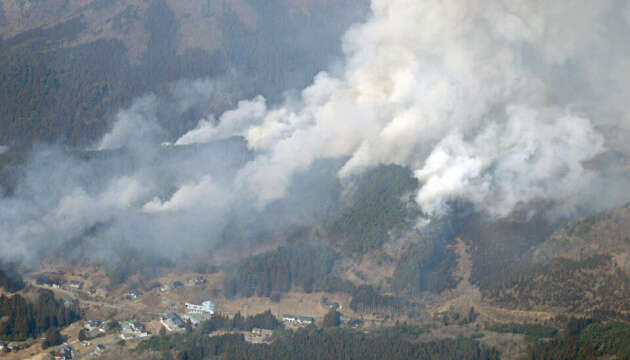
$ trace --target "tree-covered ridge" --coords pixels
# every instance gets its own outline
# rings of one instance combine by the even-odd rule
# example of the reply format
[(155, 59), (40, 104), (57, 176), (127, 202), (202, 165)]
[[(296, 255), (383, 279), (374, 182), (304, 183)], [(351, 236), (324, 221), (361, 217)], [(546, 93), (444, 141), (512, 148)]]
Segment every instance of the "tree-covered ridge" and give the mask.
[(402, 300), (390, 295), (382, 295), (371, 286), (367, 285), (360, 285), (353, 293), (352, 299), (349, 307), (356, 312), (369, 312), (392, 311), (400, 310), (404, 304)]
[(62, 302), (56, 299), (51, 291), (47, 290), (40, 290), (36, 301), (31, 302), (19, 295), (15, 295), (11, 297), (4, 296), (0, 296), (0, 338), (5, 340), (18, 341), (25, 340), (30, 337), (35, 337), (44, 333), (51, 328), (60, 328), (68, 325), (80, 319), (81, 315), (78, 306), (74, 304), (67, 306)]
[(570, 312), (586, 312), (594, 310), (614, 310), (627, 309), (630, 305), (630, 278), (614, 264), (613, 259), (607, 255), (598, 255), (580, 261), (558, 258), (545, 265), (535, 265), (510, 269), (489, 277), (482, 282), (482, 292), (492, 303), (505, 307), (531, 310), (546, 307), (563, 308)]
[(331, 272), (338, 255), (323, 244), (312, 242), (306, 242), (281, 247), (273, 251), (254, 256), (241, 261), (228, 270), (224, 283), (224, 289), (227, 296), (242, 296), (249, 297), (254, 295), (263, 296), (270, 296), (274, 293), (280, 293), (289, 291), (296, 286), (306, 292), (310, 292), (321, 287), (321, 283)]
[[(298, 5), (282, 1), (244, 1), (257, 20), (253, 26), (229, 5), (218, 5), (203, 1), (189, 1), (191, 8), (208, 8), (206, 14), (186, 15), (187, 6), (173, 1), (153, 0), (125, 6), (124, 1), (112, 7), (113, 2), (87, 0), (81, 10), (74, 6), (73, 18), (66, 20), (69, 14), (63, 10), (50, 22), (56, 26), (35, 28), (10, 38), (0, 39), (0, 145), (27, 146), (33, 143), (44, 142), (83, 145), (93, 142), (107, 129), (110, 116), (122, 107), (127, 107), (133, 99), (148, 93), (163, 93), (172, 81), (183, 79), (220, 78), (235, 73), (243, 77), (234, 88), (225, 92), (204, 107), (165, 119), (161, 125), (174, 136), (190, 129), (210, 111), (218, 113), (233, 105), (234, 100), (262, 94), (270, 100), (280, 100), (285, 90), (304, 87), (317, 72), (322, 70), (340, 50), (339, 37), (352, 20), (360, 18), (367, 8), (365, 3), (342, 1), (331, 3), (323, 1), (308, 12), (294, 11)], [(190, 32), (203, 31), (203, 27), (190, 26), (190, 20), (202, 24), (212, 23), (216, 33), (191, 36)], [(296, 35), (305, 38), (321, 38), (320, 42), (296, 41)], [(333, 11), (341, 21), (331, 25), (328, 13)], [(32, 8), (50, 8), (51, 4), (37, 3)], [(39, 20), (25, 17), (24, 22)], [(93, 27), (94, 19), (100, 24)]]
[(450, 216), (433, 218), (418, 234), (419, 240), (406, 246), (396, 264), (396, 268), (393, 277), (393, 288), (395, 292), (402, 295), (413, 296), (426, 291), (438, 293), (456, 286), (458, 281), (452, 275), (457, 263), (457, 257), (452, 247), (459, 232), (457, 222)]
[(225, 330), (229, 331), (233, 330), (250, 331), (255, 328), (274, 330), (282, 328), (282, 323), (268, 310), (259, 314), (243, 317), (240, 312), (236, 313), (231, 319), (228, 315), (219, 314), (215, 314), (209, 319), (203, 322), (199, 326), (199, 331), (209, 334), (219, 330)]
[(389, 331), (382, 331), (372, 334), (367, 334), (350, 330), (332, 327), (321, 330), (310, 328), (276, 335), (273, 344), (248, 344), (241, 334), (233, 334), (210, 337), (199, 331), (190, 333), (156, 337), (143, 341), (136, 350), (142, 352), (150, 351), (161, 352), (163, 357), (175, 354), (177, 358), (193, 360), (210, 358), (223, 359), (301, 359), (305, 360), (316, 359), (389, 359), (393, 360), (412, 359), (472, 359), (499, 359), (499, 353), (494, 349), (480, 344), (473, 340), (463, 338), (439, 340), (423, 343), (414, 340), (419, 333), (405, 328), (398, 330), (394, 327)]
[(418, 183), (409, 168), (392, 165), (380, 166), (368, 172), (357, 179), (355, 192), (352, 197), (351, 205), (340, 214), (329, 226), (330, 235), (341, 241), (345, 250), (352, 253), (360, 253), (379, 248), (390, 239), (390, 231), (401, 231), (403, 227), (418, 216), (419, 212), (412, 201), (404, 201), (403, 197), (417, 189)]
[[(216, 74), (208, 69), (214, 65), (208, 56), (172, 57), (151, 57), (158, 59), (151, 63), (133, 64), (129, 62), (126, 49), (121, 42), (113, 40), (101, 40), (69, 48), (61, 47), (49, 49), (41, 45), (49, 39), (37, 37), (0, 50), (0, 100), (0, 143), (15, 146), (27, 145), (34, 142), (85, 144), (97, 139), (107, 128), (106, 118), (122, 107), (127, 106), (132, 99), (152, 90), (159, 90), (159, 85), (182, 78)], [(174, 128), (184, 125), (193, 126), (194, 120), (184, 124), (173, 124)], [(168, 67), (168, 71), (156, 71), (164, 67)]]
[(20, 274), (16, 270), (16, 266), (13, 264), (4, 265), (0, 262), (0, 287), (6, 291), (11, 292), (15, 292), (20, 290), (24, 288), (25, 284)]
[(545, 242), (534, 248), (532, 257), (535, 262), (544, 263), (556, 257), (563, 257), (576, 260), (584, 257), (584, 254), (591, 255), (612, 253), (621, 255), (630, 253), (630, 207), (630, 203), (625, 206), (608, 211), (568, 221), (555, 229), (554, 233), (549, 236)]
[(110, 286), (114, 288), (123, 284), (133, 275), (139, 275), (140, 282), (147, 283), (157, 275), (161, 269), (166, 268), (173, 267), (173, 263), (157, 254), (150, 251), (143, 251), (127, 246), (121, 245), (115, 251), (109, 262), (105, 264), (105, 273), (110, 281)]
[(550, 325), (536, 324), (508, 323), (506, 324), (494, 324), (486, 328), (488, 330), (499, 333), (505, 333), (522, 334), (526, 336), (526, 340), (534, 342), (546, 338), (552, 338), (557, 337), (558, 331), (555, 327)]
[(590, 319), (580, 319), (570, 318), (562, 337), (551, 341), (537, 343), (529, 347), (526, 358), (531, 360), (540, 359), (553, 359), (564, 360), (575, 359), (586, 360), (607, 358), (624, 360), (630, 358), (630, 325), (626, 323), (594, 321)]

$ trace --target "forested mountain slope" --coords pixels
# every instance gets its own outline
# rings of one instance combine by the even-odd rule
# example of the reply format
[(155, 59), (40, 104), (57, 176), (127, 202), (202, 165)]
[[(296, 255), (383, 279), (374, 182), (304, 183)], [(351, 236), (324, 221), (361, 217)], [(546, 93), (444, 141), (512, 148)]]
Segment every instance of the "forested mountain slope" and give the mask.
[(27, 145), (33, 142), (60, 142), (77, 145), (85, 144), (99, 137), (107, 127), (107, 117), (129, 103), (134, 98), (149, 92), (161, 92), (172, 82), (180, 79), (219, 78), (230, 76), (235, 85), (220, 100), (214, 99), (179, 118), (161, 119), (174, 136), (190, 129), (203, 115), (220, 111), (236, 100), (261, 93), (272, 100), (279, 99), (283, 91), (305, 86), (316, 72), (326, 68), (340, 52), (340, 36), (351, 23), (361, 18), (366, 12), (366, 1), (269, 1), (261, 2), (240, 0), (222, 1), (121, 0), (115, 1), (84, 0), (44, 2), (3, 0), (0, 6), (0, 144), (13, 146)]

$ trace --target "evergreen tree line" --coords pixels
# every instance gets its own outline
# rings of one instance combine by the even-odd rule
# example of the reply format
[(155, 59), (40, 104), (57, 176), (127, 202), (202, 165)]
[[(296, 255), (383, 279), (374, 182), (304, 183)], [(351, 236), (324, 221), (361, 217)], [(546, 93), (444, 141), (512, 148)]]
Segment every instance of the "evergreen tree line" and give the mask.
[(25, 284), (22, 278), (19, 273), (15, 270), (15, 266), (10, 265), (8, 266), (3, 266), (0, 263), (0, 288), (2, 288), (9, 292), (15, 292), (20, 290), (24, 288)]
[(35, 337), (44, 333), (51, 328), (61, 328), (66, 326), (81, 318), (81, 313), (78, 305), (74, 304), (65, 307), (63, 302), (56, 299), (51, 291), (47, 290), (39, 290), (38, 298), (33, 302), (30, 302), (20, 295), (15, 295), (11, 297), (0, 295), (0, 338), (9, 341), (23, 341), (30, 337)]
[(367, 285), (361, 285), (354, 291), (350, 305), (351, 309), (357, 312), (365, 312), (394, 311), (400, 311), (403, 306), (405, 306), (405, 302), (399, 298), (389, 295), (382, 295), (371, 286)]
[(328, 228), (330, 235), (341, 243), (345, 252), (362, 254), (368, 251), (381, 248), (390, 238), (390, 231), (398, 232), (402, 230), (416, 218), (419, 212), (412, 202), (403, 201), (404, 195), (415, 191), (419, 185), (409, 168), (393, 165), (377, 167), (356, 179), (356, 190), (353, 195), (353, 203), (331, 222)]
[(508, 324), (495, 324), (488, 327), (487, 329), (494, 332), (503, 333), (523, 334), (528, 341), (537, 341), (546, 338), (553, 338), (557, 336), (558, 330), (554, 327), (549, 325), (537, 324), (506, 323)]
[(273, 294), (287, 292), (296, 287), (303, 289), (307, 293), (321, 288), (321, 283), (331, 272), (338, 255), (322, 244), (308, 242), (281, 247), (276, 250), (248, 258), (228, 269), (223, 288), (228, 297), (239, 296), (250, 297), (255, 295), (269, 297)]
[(562, 337), (546, 342), (542, 341), (529, 346), (527, 353), (527, 360), (544, 360), (548, 359), (561, 360), (586, 360), (606, 358), (612, 358), (620, 360), (630, 360), (630, 324), (618, 322), (605, 322), (588, 319), (569, 318)]
[[(122, 13), (112, 19), (113, 31), (125, 31), (122, 24), (142, 22), (148, 39), (146, 51), (141, 58), (132, 61), (124, 42), (117, 40), (99, 40), (72, 47), (66, 46), (87, 30), (84, 19), (78, 17), (52, 27), (31, 30), (0, 42), (0, 143), (15, 146), (44, 142), (83, 145), (97, 139), (106, 130), (108, 117), (119, 108), (127, 106), (134, 98), (150, 92), (162, 93), (169, 83), (184, 78), (192, 79), (218, 77), (233, 69), (248, 80), (239, 84), (234, 97), (247, 98), (261, 93), (271, 100), (279, 100), (286, 89), (301, 88), (309, 83), (317, 72), (329, 62), (328, 56), (336, 52), (338, 35), (343, 33), (345, 25), (338, 24), (331, 27), (326, 13), (298, 15), (283, 3), (275, 2), (255, 11), (266, 12), (254, 30), (235, 13), (229, 12), (216, 18), (222, 43), (220, 48), (211, 52), (198, 49), (181, 50), (181, 32), (175, 14), (165, 0), (151, 0), (142, 19), (131, 13)], [(170, 133), (179, 134), (195, 126), (205, 110), (195, 109), (162, 124)], [(307, 42), (295, 42), (296, 30), (318, 29), (317, 25), (309, 21), (327, 23), (326, 31), (315, 31), (325, 35), (316, 48)], [(359, 7), (347, 5), (328, 5), (347, 14)], [(229, 101), (212, 110), (219, 112), (229, 105)]]
[(275, 330), (276, 329), (282, 328), (282, 323), (272, 314), (270, 310), (268, 310), (263, 313), (245, 317), (239, 312), (235, 314), (231, 319), (228, 315), (219, 314), (215, 314), (208, 320), (202, 322), (197, 329), (203, 333), (208, 334), (220, 330), (231, 330), (250, 331), (255, 328)]
[(384, 332), (371, 335), (351, 330), (332, 327), (322, 330), (310, 328), (287, 333), (280, 336), (271, 344), (248, 344), (240, 334), (232, 334), (210, 337), (198, 331), (186, 334), (157, 336), (140, 343), (136, 351), (140, 352), (153, 351), (162, 353), (162, 358), (171, 358), (191, 360), (210, 359), (254, 360), (259, 359), (298, 359), (309, 360), (360, 359), (364, 360), (377, 359), (401, 360), (406, 359), (449, 359), (491, 360), (500, 358), (497, 350), (480, 344), (474, 340), (463, 338), (438, 340), (424, 343), (415, 342), (395, 332), (393, 337)]

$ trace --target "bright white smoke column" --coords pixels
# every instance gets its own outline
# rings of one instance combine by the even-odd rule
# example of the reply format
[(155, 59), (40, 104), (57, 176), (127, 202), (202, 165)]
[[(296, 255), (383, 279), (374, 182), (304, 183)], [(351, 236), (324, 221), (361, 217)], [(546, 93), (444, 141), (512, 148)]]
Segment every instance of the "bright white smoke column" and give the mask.
[(565, 91), (550, 81), (550, 72), (584, 60), (586, 51), (601, 38), (615, 1), (575, 0), (570, 2), (481, 0), (372, 0), (372, 14), (366, 22), (350, 29), (344, 38), (345, 66), (343, 73), (336, 75), (321, 73), (302, 94), (299, 102), (265, 110), (264, 101), (259, 98), (240, 104), (239, 108), (224, 115), (219, 123), (202, 121), (198, 128), (183, 136), (177, 143), (188, 144), (233, 135), (244, 135), (251, 148), (258, 151), (258, 157), (241, 171), (239, 182), (241, 189), (252, 193), (261, 205), (283, 196), (294, 174), (307, 168), (315, 159), (343, 156), (350, 157), (338, 176), (346, 177), (379, 164), (397, 164), (411, 167), (422, 185), (416, 200), (428, 213), (439, 213), (448, 199), (463, 196), (494, 216), (505, 216), (518, 204), (537, 199), (565, 200), (584, 189), (592, 175), (582, 165), (604, 150), (604, 140), (586, 115), (570, 111), (571, 101), (557, 102), (556, 92)]

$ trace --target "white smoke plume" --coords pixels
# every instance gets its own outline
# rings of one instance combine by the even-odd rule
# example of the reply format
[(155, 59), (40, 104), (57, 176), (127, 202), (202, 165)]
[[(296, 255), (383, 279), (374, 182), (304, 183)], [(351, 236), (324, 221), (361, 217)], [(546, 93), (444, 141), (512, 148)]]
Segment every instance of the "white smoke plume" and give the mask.
[(131, 108), (120, 111), (117, 116), (118, 120), (111, 131), (103, 136), (96, 150), (109, 150), (133, 146), (140, 146), (147, 143), (153, 143), (159, 136), (162, 131), (157, 124), (156, 117), (157, 104), (158, 100), (155, 95), (147, 95), (135, 101)]
[(239, 135), (244, 135), (243, 131), (247, 129), (253, 122), (259, 119), (266, 113), (267, 109), (265, 99), (259, 96), (251, 101), (243, 101), (239, 102), (237, 109), (225, 112), (218, 121), (212, 117), (200, 121), (197, 128), (187, 133), (176, 142), (176, 145), (188, 145), (198, 143), (205, 143), (213, 141), (220, 140)]
[(198, 206), (206, 207), (210, 204), (214, 204), (214, 207), (221, 208), (228, 202), (229, 196), (221, 191), (217, 185), (213, 183), (211, 177), (206, 177), (198, 183), (182, 186), (168, 201), (163, 201), (156, 197), (151, 201), (147, 203), (143, 206), (143, 210), (148, 213), (153, 213), (185, 211), (192, 209)]
[[(625, 146), (623, 141), (613, 142), (607, 134), (613, 132), (622, 140), (630, 128), (630, 113), (625, 101), (630, 95), (629, 6), (620, 0), (572, 0), (555, 2), (540, 0), (372, 0), (370, 17), (349, 29), (343, 39), (344, 57), (342, 65), (316, 76), (312, 84), (278, 106), (258, 97), (239, 102), (235, 108), (217, 116), (207, 115), (196, 126), (166, 149), (158, 144), (170, 140), (160, 126), (160, 99), (149, 94), (118, 114), (117, 124), (95, 147), (104, 159), (85, 161), (52, 148), (35, 154), (15, 194), (0, 200), (0, 254), (35, 258), (32, 249), (46, 243), (50, 249), (74, 237), (87, 236), (100, 243), (123, 238), (141, 245), (172, 250), (174, 243), (195, 249), (221, 241), (220, 228), (227, 215), (236, 211), (252, 214), (251, 203), (259, 210), (291, 193), (295, 177), (306, 173), (318, 160), (333, 159), (345, 161), (337, 175), (342, 182), (380, 164), (397, 164), (411, 168), (421, 184), (415, 199), (427, 214), (440, 214), (451, 199), (464, 198), (489, 215), (503, 218), (520, 205), (544, 198), (566, 208), (593, 199), (592, 184), (606, 184), (606, 189), (624, 190), (601, 179), (602, 174), (584, 165), (608, 149)], [(220, 95), (223, 86), (209, 80), (182, 81), (172, 86), (172, 113), (175, 118), (191, 107)], [(624, 196), (607, 195), (597, 198), (623, 202)], [(97, 233), (89, 231), (101, 224), (109, 225)]]
[[(344, 38), (345, 68), (337, 74), (320, 73), (298, 102), (270, 108), (266, 114), (251, 113), (250, 106), (264, 102), (259, 98), (244, 103), (216, 124), (206, 120), (177, 143), (203, 142), (206, 134), (242, 135), (259, 155), (240, 172), (239, 181), (242, 190), (251, 192), (262, 206), (283, 196), (292, 176), (305, 169), (316, 159), (343, 156), (350, 158), (338, 175), (343, 178), (379, 164), (397, 164), (411, 167), (422, 185), (416, 200), (430, 214), (439, 213), (449, 199), (462, 196), (494, 216), (506, 216), (516, 205), (538, 199), (565, 201), (586, 189), (595, 174), (585, 169), (583, 163), (604, 152), (604, 139), (595, 127), (604, 123), (628, 124), (627, 110), (611, 115), (624, 101), (598, 98), (609, 109), (604, 113), (602, 103), (595, 108), (587, 94), (617, 87), (620, 98), (627, 96), (628, 56), (613, 61), (613, 54), (628, 51), (622, 42), (604, 47), (597, 44), (615, 41), (610, 35), (621, 28), (628, 35), (628, 23), (615, 27), (619, 2), (578, 0), (568, 2), (484, 0), (372, 0), (372, 15), (365, 22), (350, 29)], [(592, 85), (592, 89), (567, 89), (572, 85), (554, 82), (555, 73), (564, 73)], [(615, 63), (607, 84), (602, 84), (596, 73), (588, 73), (607, 61)], [(234, 113), (248, 117), (250, 126), (245, 128), (242, 116), (235, 120), (227, 116)], [(593, 54), (592, 49), (601, 49), (603, 53)]]

